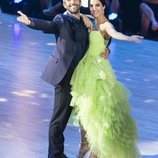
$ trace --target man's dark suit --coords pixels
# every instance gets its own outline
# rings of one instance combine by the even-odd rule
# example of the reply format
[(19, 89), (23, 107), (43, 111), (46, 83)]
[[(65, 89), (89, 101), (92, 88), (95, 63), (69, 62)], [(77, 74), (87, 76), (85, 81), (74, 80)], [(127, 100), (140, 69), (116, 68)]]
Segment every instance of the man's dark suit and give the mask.
[(42, 75), (42, 79), (51, 84), (55, 86), (55, 100), (53, 113), (49, 128), (49, 153), (48, 158), (64, 158), (64, 139), (63, 132), (65, 128), (71, 113), (72, 109), (69, 105), (71, 100), (70, 89), (70, 80), (73, 72), (78, 63), (84, 55), (87, 49), (88, 45), (88, 31), (84, 24), (82, 19), (79, 20), (71, 15), (57, 15), (52, 22), (45, 21), (41, 20), (31, 20), (31, 23), (29, 27), (35, 29), (44, 31), (46, 33), (52, 33), (56, 35), (57, 44), (53, 54), (50, 58), (48, 63)]

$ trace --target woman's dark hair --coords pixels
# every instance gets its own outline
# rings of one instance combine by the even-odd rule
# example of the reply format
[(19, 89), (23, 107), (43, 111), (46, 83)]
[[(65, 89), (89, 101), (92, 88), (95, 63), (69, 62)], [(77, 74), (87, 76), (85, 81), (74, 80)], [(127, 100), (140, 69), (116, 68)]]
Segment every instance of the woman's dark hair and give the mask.
[[(104, 7), (105, 5), (105, 16), (107, 16), (107, 14), (109, 6), (107, 2), (105, 1), (107, 0), (99, 0)], [(90, 9), (90, 1), (92, 0), (88, 0), (88, 6)]]
[[(100, 1), (102, 5), (107, 7), (107, 5), (106, 0), (98, 0)], [(90, 0), (88, 0), (88, 5), (90, 8)]]

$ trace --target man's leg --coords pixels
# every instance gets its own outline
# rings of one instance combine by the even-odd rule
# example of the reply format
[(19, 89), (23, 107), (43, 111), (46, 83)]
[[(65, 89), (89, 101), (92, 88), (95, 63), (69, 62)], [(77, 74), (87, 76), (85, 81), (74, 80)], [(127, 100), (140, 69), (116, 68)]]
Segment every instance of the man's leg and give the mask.
[(68, 83), (62, 82), (62, 84), (56, 86), (55, 89), (55, 97), (53, 114), (50, 122), (49, 129), (49, 151), (48, 158), (66, 158), (64, 155), (64, 137), (63, 133), (69, 118), (72, 110), (72, 107), (69, 106), (71, 99), (70, 90), (70, 86)]
[(150, 26), (150, 22), (148, 18), (143, 14), (142, 13), (141, 20), (141, 34), (142, 36), (147, 37), (148, 35), (149, 28)]
[(146, 16), (146, 20), (147, 18), (151, 23), (152, 30), (154, 31), (158, 30), (158, 22), (156, 20), (154, 13), (150, 7), (145, 3), (141, 3), (140, 6), (141, 13), (145, 16)]

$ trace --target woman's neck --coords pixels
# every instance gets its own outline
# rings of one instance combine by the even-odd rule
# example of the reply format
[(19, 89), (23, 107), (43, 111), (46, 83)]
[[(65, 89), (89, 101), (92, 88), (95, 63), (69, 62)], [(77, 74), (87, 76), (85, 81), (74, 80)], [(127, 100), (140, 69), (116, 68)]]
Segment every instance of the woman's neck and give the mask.
[(103, 14), (102, 16), (101, 16), (97, 18), (95, 18), (95, 22), (98, 26), (99, 25), (105, 22), (107, 19)]

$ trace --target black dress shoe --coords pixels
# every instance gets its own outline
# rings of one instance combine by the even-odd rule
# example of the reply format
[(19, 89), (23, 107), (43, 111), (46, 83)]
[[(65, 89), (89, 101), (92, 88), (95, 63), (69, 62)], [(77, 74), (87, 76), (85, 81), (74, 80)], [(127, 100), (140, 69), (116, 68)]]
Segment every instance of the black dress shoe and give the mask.
[(53, 157), (49, 155), (48, 158), (68, 158), (65, 154), (61, 154), (57, 156), (53, 156)]

